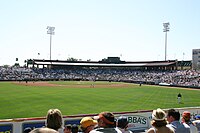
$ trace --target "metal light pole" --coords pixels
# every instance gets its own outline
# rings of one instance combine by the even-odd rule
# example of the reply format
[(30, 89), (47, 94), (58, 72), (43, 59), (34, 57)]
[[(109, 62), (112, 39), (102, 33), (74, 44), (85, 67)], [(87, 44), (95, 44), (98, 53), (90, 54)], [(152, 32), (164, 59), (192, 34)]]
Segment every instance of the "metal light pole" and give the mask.
[(164, 28), (163, 31), (164, 33), (165, 31), (165, 62), (167, 58), (167, 32), (168, 32), (170, 28), (169, 27), (170, 23), (169, 22), (167, 23), (163, 23)]
[(47, 26), (47, 30), (48, 28), (47, 33), (48, 34), (50, 34), (50, 61), (51, 59), (51, 47), (52, 35), (54, 35), (55, 34), (54, 29), (55, 31), (55, 27), (53, 27)]

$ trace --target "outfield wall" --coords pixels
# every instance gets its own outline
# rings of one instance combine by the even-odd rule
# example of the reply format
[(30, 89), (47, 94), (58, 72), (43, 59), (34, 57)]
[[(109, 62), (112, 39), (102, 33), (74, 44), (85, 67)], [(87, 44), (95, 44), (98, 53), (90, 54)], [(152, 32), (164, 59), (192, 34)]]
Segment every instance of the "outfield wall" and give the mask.
[[(0, 120), (0, 133), (23, 133), (23, 130), (28, 127), (35, 128), (37, 128), (45, 126), (45, 117), (42, 117), (38, 118), (26, 118), (10, 119)], [(134, 131), (139, 130), (145, 130), (151, 127), (150, 120), (151, 122), (151, 118), (152, 110), (143, 110), (145, 111), (126, 112), (122, 112), (114, 113), (115, 117), (117, 118), (122, 115), (128, 117), (129, 125), (129, 129)], [(89, 116), (93, 117), (94, 116), (98, 114), (85, 114), (83, 115), (65, 116), (63, 116), (63, 126), (69, 124), (75, 124), (79, 125), (80, 121), (82, 117)], [(187, 111), (186, 110), (191, 112), (192, 117), (198, 114), (199, 116), (200, 114), (200, 107), (192, 107), (190, 108), (176, 108), (180, 111), (181, 115), (183, 111)], [(163, 109), (166, 110), (168, 109)]]

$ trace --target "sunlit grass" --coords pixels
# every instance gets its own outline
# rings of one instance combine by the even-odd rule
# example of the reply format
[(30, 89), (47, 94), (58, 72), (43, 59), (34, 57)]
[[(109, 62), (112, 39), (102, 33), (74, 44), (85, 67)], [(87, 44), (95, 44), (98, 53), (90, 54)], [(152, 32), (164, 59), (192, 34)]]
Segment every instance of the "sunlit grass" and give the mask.
[[(61, 110), (63, 115), (89, 114), (98, 113), (102, 111), (120, 112), (129, 111), (144, 110), (148, 110), (155, 109), (159, 107), (164, 109), (168, 108), (193, 107), (200, 106), (199, 98), (200, 94), (200, 90), (189, 90), (177, 88), (172, 88), (160, 86), (153, 86), (129, 84), (125, 86), (117, 87), (109, 87), (111, 83), (117, 84), (113, 82), (97, 82), (93, 83), (96, 85), (94, 88), (89, 86), (92, 82), (82, 82), (51, 82), (51, 84), (62, 84), (62, 86), (49, 87), (39, 86), (30, 86), (15, 84), (7, 82), (0, 82), (0, 106), (1, 110), (0, 119), (13, 118), (36, 117), (41, 117), (45, 116), (48, 109), (53, 108), (57, 108)], [(81, 83), (83, 85), (88, 85), (88, 87), (82, 88), (75, 88), (77, 89), (63, 85), (76, 85)], [(177, 100), (177, 95), (180, 91), (183, 97), (183, 103), (178, 105)], [(105, 87), (100, 87), (98, 88), (97, 84), (105, 85)], [(105, 84), (109, 84), (107, 88)]]

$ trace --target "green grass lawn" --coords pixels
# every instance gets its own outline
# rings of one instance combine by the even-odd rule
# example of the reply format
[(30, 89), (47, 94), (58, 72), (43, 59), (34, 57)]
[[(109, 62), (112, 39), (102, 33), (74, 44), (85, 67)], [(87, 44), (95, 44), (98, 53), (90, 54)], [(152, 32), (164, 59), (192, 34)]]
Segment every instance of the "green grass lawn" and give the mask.
[[(8, 82), (0, 82), (0, 119), (14, 118), (35, 117), (41, 117), (46, 116), (47, 110), (51, 108), (56, 108), (60, 109), (63, 115), (89, 114), (98, 113), (103, 111), (120, 112), (142, 110), (149, 110), (159, 108), (165, 109), (170, 108), (189, 107), (193, 107), (200, 106), (200, 102), (199, 98), (200, 94), (200, 90), (189, 90), (177, 88), (171, 88), (160, 86), (151, 86), (143, 85), (141, 86), (133, 84), (130, 84), (123, 87), (119, 87), (107, 88), (109, 87), (100, 88), (96, 87), (92, 88), (88, 87), (82, 88), (69, 88), (63, 85), (71, 84), (88, 85), (92, 83), (88, 82), (50, 82), (56, 84), (61, 84), (61, 86), (52, 87), (36, 86), (28, 86), (16, 84)], [(177, 100), (177, 95), (180, 91), (183, 97), (182, 99), (183, 103), (178, 105)], [(108, 84), (108, 86), (115, 83), (103, 82), (95, 82), (95, 84)]]

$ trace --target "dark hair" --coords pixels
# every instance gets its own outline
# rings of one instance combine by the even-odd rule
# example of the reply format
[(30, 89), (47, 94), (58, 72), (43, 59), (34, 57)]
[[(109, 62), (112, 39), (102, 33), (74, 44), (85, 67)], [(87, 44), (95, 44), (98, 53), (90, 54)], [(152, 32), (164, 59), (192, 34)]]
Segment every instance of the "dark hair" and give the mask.
[(125, 116), (120, 116), (117, 120), (117, 127), (119, 127), (123, 129), (125, 129), (129, 122), (128, 121), (127, 117)]
[(153, 120), (152, 122), (152, 126), (156, 127), (160, 127), (165, 126), (167, 125), (167, 121), (165, 120), (159, 121)]
[(114, 123), (112, 124), (106, 124), (106, 127), (111, 128), (116, 127), (116, 121), (113, 113), (109, 112), (103, 112), (102, 115), (109, 121)]
[(71, 128), (71, 132), (73, 133), (77, 133), (78, 131), (78, 126), (75, 124), (73, 124)]
[(47, 113), (47, 127), (52, 129), (57, 130), (60, 128), (61, 128), (62, 124), (62, 115), (60, 110), (58, 109), (49, 109)]
[(175, 120), (179, 121), (180, 119), (180, 114), (178, 110), (173, 109), (169, 109), (168, 111), (168, 115), (169, 117), (172, 116)]
[(69, 125), (65, 125), (65, 128), (70, 129), (70, 131), (72, 127), (71, 124), (67, 124)]
[(111, 112), (106, 112), (103, 114), (105, 118), (111, 122), (114, 122), (115, 121), (114, 116)]

